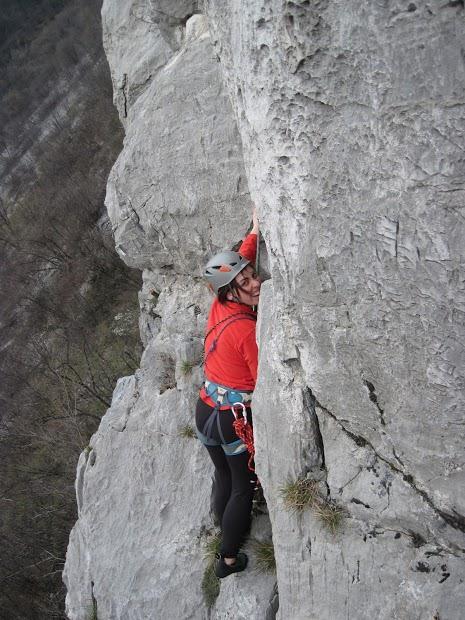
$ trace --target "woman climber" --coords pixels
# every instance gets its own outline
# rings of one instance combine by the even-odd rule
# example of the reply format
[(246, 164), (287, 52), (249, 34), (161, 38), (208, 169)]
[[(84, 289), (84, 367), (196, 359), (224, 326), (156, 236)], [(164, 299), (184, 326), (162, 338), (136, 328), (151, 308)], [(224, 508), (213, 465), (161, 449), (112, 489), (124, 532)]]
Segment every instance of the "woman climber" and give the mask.
[[(258, 351), (256, 341), (256, 312), (254, 308), (258, 304), (261, 282), (254, 268), (258, 238), (258, 220), (254, 209), (252, 230), (244, 240), (238, 252), (224, 251), (212, 257), (206, 266), (204, 275), (216, 296), (210, 309), (205, 340), (204, 364), (206, 380), (201, 390), (196, 409), (197, 435), (206, 448), (215, 468), (213, 503), (214, 510), (221, 526), (222, 540), (220, 551), (215, 564), (215, 574), (219, 579), (245, 569), (248, 561), (247, 554), (238, 552), (250, 526), (253, 494), (257, 478), (249, 466), (253, 453), (251, 431), (252, 420), (250, 406), (257, 375)], [(239, 431), (239, 422), (249, 434)]]

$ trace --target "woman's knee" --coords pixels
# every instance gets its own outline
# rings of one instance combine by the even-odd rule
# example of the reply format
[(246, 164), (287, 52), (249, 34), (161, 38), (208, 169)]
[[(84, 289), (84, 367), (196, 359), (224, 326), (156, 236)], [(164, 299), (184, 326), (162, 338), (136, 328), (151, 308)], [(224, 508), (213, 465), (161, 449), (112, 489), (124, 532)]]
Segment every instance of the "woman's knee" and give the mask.
[(236, 486), (235, 487), (234, 482), (231, 491), (231, 500), (233, 501), (242, 502), (240, 501), (252, 502), (254, 493), (254, 486), (251, 484)]

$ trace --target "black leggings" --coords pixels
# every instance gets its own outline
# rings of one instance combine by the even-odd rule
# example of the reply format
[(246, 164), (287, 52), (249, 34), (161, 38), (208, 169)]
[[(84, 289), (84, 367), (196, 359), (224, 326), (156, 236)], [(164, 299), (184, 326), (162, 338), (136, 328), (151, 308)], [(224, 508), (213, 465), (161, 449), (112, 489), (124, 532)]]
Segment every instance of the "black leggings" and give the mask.
[[(236, 557), (243, 541), (250, 527), (253, 494), (256, 482), (256, 475), (248, 469), (249, 452), (245, 451), (240, 454), (227, 456), (220, 445), (216, 446), (205, 446), (215, 467), (213, 498), (213, 507), (220, 524), (222, 532), (222, 541), (220, 552), (223, 557)], [(231, 410), (219, 412), (221, 429), (226, 443), (232, 443), (238, 439), (233, 427), (234, 417)], [(200, 433), (213, 409), (199, 399), (196, 408), (196, 424)], [(222, 442), (215, 424), (212, 429), (212, 439)], [(251, 410), (247, 408), (248, 420), (252, 424)]]

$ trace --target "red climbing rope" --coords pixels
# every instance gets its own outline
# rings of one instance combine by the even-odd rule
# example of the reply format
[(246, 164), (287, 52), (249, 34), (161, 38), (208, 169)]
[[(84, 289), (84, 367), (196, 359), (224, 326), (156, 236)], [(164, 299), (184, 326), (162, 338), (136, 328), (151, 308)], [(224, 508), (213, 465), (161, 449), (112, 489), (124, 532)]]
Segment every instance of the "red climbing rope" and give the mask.
[[(237, 435), (244, 443), (250, 456), (249, 455), (248, 466), (249, 470), (255, 473), (255, 469), (253, 464), (255, 451), (254, 444), (253, 431), (252, 426), (248, 423), (247, 419), (246, 406), (242, 403), (235, 403), (231, 408), (235, 418), (233, 425), (235, 431)], [(242, 410), (239, 414), (236, 410), (236, 407), (241, 407)]]

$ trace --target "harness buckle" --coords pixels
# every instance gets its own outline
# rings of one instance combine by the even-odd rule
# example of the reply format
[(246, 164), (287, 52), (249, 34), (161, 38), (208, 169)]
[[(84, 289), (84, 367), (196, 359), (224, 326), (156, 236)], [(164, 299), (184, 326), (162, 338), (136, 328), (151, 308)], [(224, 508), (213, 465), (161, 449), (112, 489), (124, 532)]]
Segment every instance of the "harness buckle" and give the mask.
[(217, 397), (217, 404), (222, 405), (224, 398), (225, 394), (227, 393), (227, 389), (220, 386), (218, 386), (216, 387)]

